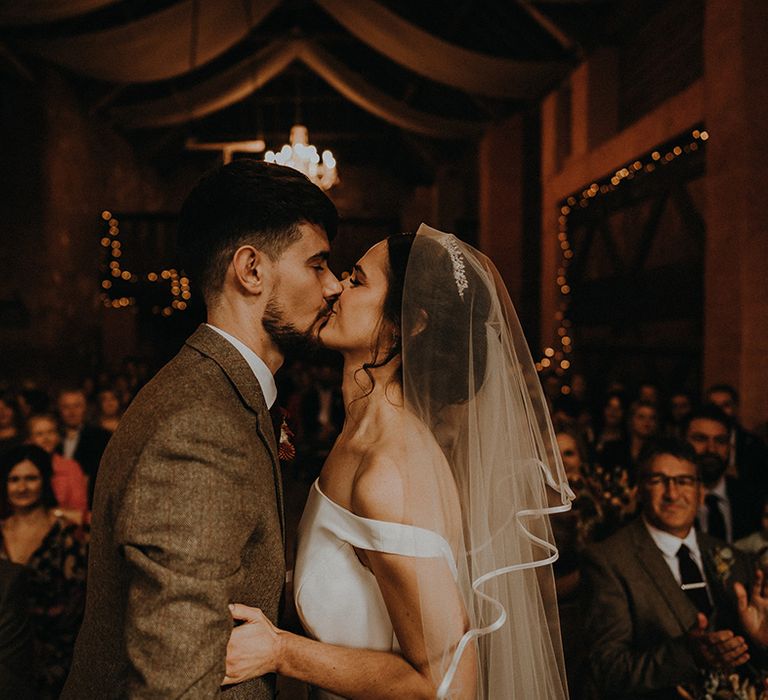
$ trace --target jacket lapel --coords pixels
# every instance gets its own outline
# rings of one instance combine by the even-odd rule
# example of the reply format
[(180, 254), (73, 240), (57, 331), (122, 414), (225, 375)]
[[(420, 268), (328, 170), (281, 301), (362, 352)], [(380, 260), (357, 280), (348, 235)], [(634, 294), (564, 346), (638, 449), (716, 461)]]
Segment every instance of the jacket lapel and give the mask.
[(662, 554), (648, 532), (640, 517), (631, 526), (633, 530), (632, 534), (636, 544), (635, 553), (641, 566), (646, 572), (652, 584), (657, 590), (683, 631), (689, 630), (696, 622), (697, 611), (695, 607), (677, 583)]
[(243, 401), (257, 417), (257, 433), (267, 449), (272, 462), (274, 483), (283, 537), (285, 537), (284, 508), (282, 478), (274, 429), (261, 387), (251, 368), (237, 349), (222, 336), (205, 324), (201, 324), (192, 336), (185, 343), (215, 361), (225, 373)]

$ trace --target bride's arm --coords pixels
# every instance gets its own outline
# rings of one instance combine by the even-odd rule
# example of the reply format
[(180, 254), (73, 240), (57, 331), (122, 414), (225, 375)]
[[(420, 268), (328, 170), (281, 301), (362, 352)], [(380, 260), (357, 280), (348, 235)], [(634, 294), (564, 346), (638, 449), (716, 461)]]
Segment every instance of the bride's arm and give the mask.
[[(233, 606), (233, 617), (246, 620), (246, 624), (234, 629), (227, 656), (227, 682), (237, 682), (268, 673), (275, 672), (325, 689), (349, 699), (435, 698), (436, 688), (430, 669), (427, 641), (424, 634), (424, 626), (440, 648), (445, 638), (460, 639), (463, 616), (462, 609), (446, 603), (455, 595), (439, 593), (443, 580), (453, 581), (449, 569), (437, 561), (365, 552), (379, 583), (403, 654), (344, 647), (318, 642), (274, 627), (260, 611), (240, 605)], [(474, 698), (474, 651), (470, 645), (465, 654), (454, 684), (464, 689), (455, 698)], [(429, 606), (433, 613), (422, 621), (418, 580), (428, 576), (433, 583), (429, 594), (435, 596), (435, 602)], [(444, 601), (442, 606), (438, 604), (437, 597)]]
[(239, 682), (256, 676), (274, 672), (322, 687), (346, 698), (435, 698), (435, 691), (431, 684), (402, 657), (393, 653), (343, 647), (319, 642), (275, 628), (259, 610), (236, 604), (232, 614), (248, 621), (234, 630), (227, 658), (227, 682)]
[[(403, 654), (342, 647), (315, 641), (274, 628), (260, 613), (255, 621), (234, 630), (228, 653), (227, 666), (228, 682), (275, 672), (318, 686), (349, 699), (435, 698), (439, 678), (434, 678), (430, 666), (431, 662), (442, 668), (440, 652), (453, 650), (467, 627), (467, 617), (451, 572), (445, 560), (410, 557), (366, 551), (367, 564), (376, 577)], [(353, 506), (356, 514), (373, 519), (396, 521), (402, 518), (402, 485), (399, 481), (399, 471), (386, 464), (370, 465), (355, 483)], [(475, 698), (475, 649), (470, 645), (465, 652), (455, 677), (454, 688), (459, 690), (458, 698)], [(250, 623), (253, 609), (236, 605), (234, 613), (237, 618), (246, 612)]]

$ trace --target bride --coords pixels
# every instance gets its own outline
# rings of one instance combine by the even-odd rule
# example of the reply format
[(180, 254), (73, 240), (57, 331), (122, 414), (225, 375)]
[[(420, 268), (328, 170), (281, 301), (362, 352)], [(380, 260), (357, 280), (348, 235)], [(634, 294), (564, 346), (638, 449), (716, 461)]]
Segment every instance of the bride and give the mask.
[(313, 487), (301, 521), (293, 585), (296, 608), (309, 638), (275, 628), (259, 610), (235, 603), (232, 616), (247, 623), (234, 629), (228, 648), (226, 684), (276, 672), (311, 684), (318, 698), (567, 698), (551, 565), (556, 556), (547, 514), (568, 509), (571, 496), (527, 345), (498, 272), (486, 257), (454, 237), (422, 225), (417, 234), (396, 235), (372, 247), (356, 265), (319, 337), (324, 345), (342, 352), (344, 362), (343, 395), (347, 413), (344, 427)]

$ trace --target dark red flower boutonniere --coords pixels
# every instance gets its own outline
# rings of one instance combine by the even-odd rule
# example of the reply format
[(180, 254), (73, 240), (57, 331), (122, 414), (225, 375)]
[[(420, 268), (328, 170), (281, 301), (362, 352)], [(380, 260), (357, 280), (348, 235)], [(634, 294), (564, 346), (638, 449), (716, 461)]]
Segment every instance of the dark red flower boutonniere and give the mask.
[(283, 413), (279, 431), (278, 456), (281, 463), (290, 463), (296, 458), (296, 449), (293, 443), (294, 433), (289, 427), (287, 419), (287, 412), (283, 410)]

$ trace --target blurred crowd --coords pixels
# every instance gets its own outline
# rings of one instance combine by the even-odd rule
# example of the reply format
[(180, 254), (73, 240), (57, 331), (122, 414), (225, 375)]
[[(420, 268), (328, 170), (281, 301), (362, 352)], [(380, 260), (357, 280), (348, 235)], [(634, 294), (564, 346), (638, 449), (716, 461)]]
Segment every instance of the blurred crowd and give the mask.
[(4, 487), (0, 515), (0, 697), (56, 699), (65, 681), (84, 608), (90, 514), (95, 480), (101, 456), (127, 404), (140, 385), (124, 376), (113, 382), (85, 382), (55, 390), (26, 383), (19, 389), (7, 388), (0, 394), (0, 478)]
[[(666, 494), (678, 487), (674, 477), (658, 476), (644, 455), (661, 439), (687, 446), (695, 457), (703, 497), (695, 505), (695, 529), (744, 552), (755, 566), (768, 569), (768, 450), (764, 441), (739, 423), (739, 394), (729, 385), (712, 385), (701, 397), (684, 392), (663, 393), (653, 382), (630, 388), (615, 383), (598, 396), (591, 394), (583, 377), (574, 375), (565, 394), (558, 376), (542, 376), (568, 481), (576, 495), (572, 510), (553, 519), (553, 529), (560, 553), (555, 570), (566, 662), (572, 697), (585, 697), (585, 676), (590, 668), (589, 603), (585, 604), (585, 562), (593, 545), (610, 540), (638, 519), (648, 479), (661, 480)], [(0, 477), (4, 486), (0, 515), (0, 688), (2, 697), (56, 698), (63, 685), (82, 615), (86, 581), (90, 510), (100, 458), (128, 405), (150, 376), (147, 363), (131, 359), (117, 376), (104, 373), (71, 386), (42, 386), (23, 381), (0, 392)], [(293, 360), (277, 374), (279, 398), (296, 457), (284, 465), (285, 477), (308, 484), (316, 477), (344, 421), (340, 366), (335, 357), (320, 355), (311, 361)]]
[[(661, 546), (643, 555), (646, 531), (671, 533), (673, 516), (690, 519), (693, 530), (748, 556), (750, 569), (768, 571), (768, 449), (763, 439), (744, 428), (739, 419), (739, 394), (731, 385), (713, 384), (700, 396), (678, 390), (665, 395), (655, 383), (644, 383), (632, 391), (618, 383), (611, 386), (596, 401), (589, 395), (584, 377), (574, 376), (566, 395), (555, 376), (544, 377), (543, 384), (550, 406), (558, 443), (570, 485), (576, 495), (571, 512), (553, 518), (553, 529), (560, 553), (555, 569), (566, 665), (572, 697), (686, 697), (684, 664), (671, 656), (668, 646), (676, 639), (665, 627), (667, 620), (652, 620), (642, 614), (636, 592), (623, 582), (610, 581), (604, 566), (595, 577), (589, 552), (611, 552), (620, 541), (625, 549), (615, 557), (617, 570), (627, 573), (639, 557), (644, 575), (658, 565)], [(674, 460), (661, 465), (693, 463), (696, 492), (685, 490), (660, 467), (659, 453)], [(606, 624), (612, 626), (608, 634), (619, 650), (605, 662), (602, 656), (606, 640), (596, 641)], [(763, 696), (718, 688), (699, 697), (748, 698)], [(677, 601), (646, 594), (642, 603), (673, 606)], [(702, 555), (696, 570), (704, 588), (707, 577), (707, 557)], [(607, 681), (601, 689), (595, 678), (610, 678), (609, 670), (617, 675), (620, 693)], [(652, 524), (638, 535), (638, 541), (624, 542), (641, 522)], [(759, 685), (768, 667), (750, 667)], [(670, 655), (665, 663), (678, 667), (679, 678), (664, 665), (663, 652)], [(714, 602), (713, 583), (706, 583), (710, 602)], [(681, 574), (679, 564), (673, 562), (672, 571)], [(722, 606), (734, 608), (735, 599)], [(673, 533), (681, 539), (685, 529)], [(654, 572), (667, 578), (667, 570)]]

